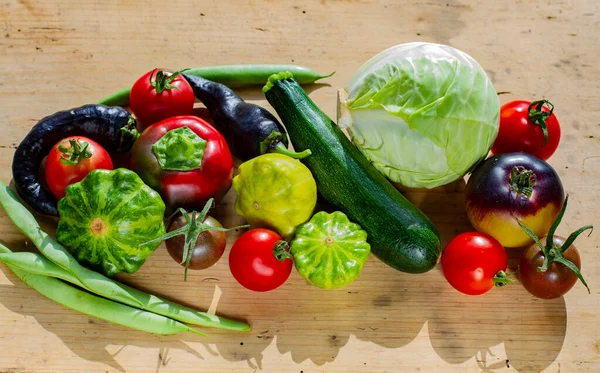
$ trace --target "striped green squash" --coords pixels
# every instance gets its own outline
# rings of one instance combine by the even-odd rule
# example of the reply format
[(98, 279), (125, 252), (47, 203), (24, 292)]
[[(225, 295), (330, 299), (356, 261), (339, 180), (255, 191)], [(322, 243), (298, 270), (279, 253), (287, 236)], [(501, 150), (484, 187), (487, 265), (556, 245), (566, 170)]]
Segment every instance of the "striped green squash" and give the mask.
[(160, 242), (142, 245), (143, 243), (162, 236), (165, 232), (163, 221), (165, 206), (159, 194), (146, 185), (135, 172), (125, 169), (114, 170), (93, 170), (80, 182), (70, 185), (66, 190), (66, 195), (57, 203), (60, 219), (55, 237), (61, 244), (65, 245), (79, 262), (108, 276), (113, 276), (122, 271), (129, 273), (137, 271), (151, 253), (159, 246)]
[(367, 234), (358, 224), (350, 222), (348, 218), (344, 213), (337, 211), (330, 214), (322, 211), (314, 215), (309, 221), (298, 228), (295, 239), (291, 242), (291, 250), (298, 272), (309, 282), (318, 287), (326, 289), (335, 289), (346, 285), (355, 280), (361, 272), (370, 252), (370, 246), (367, 242)]

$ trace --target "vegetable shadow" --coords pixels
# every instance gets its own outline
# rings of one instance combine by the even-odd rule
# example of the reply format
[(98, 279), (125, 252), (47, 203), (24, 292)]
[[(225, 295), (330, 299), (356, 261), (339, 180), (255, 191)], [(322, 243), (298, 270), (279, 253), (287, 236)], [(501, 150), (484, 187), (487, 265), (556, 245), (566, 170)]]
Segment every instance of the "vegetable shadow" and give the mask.
[[(248, 333), (227, 331), (218, 329), (195, 327), (210, 336), (204, 337), (188, 333), (173, 335), (155, 335), (123, 327), (70, 310), (60, 309), (61, 305), (40, 295), (23, 283), (2, 264), (1, 269), (14, 285), (0, 285), (0, 303), (6, 308), (27, 318), (34, 318), (39, 325), (62, 340), (65, 346), (75, 354), (86, 360), (105, 364), (120, 372), (126, 372), (126, 368), (117, 361), (119, 353), (123, 350), (132, 346), (156, 350), (156, 368), (152, 371), (157, 373), (167, 368), (170, 358), (168, 353), (172, 350), (181, 350), (201, 360), (205, 359), (204, 355), (187, 343), (199, 344), (203, 343), (208, 354), (215, 356), (221, 355), (231, 361), (248, 361), (249, 368), (262, 369), (262, 353), (269, 341), (266, 339), (255, 342), (256, 338)], [(46, 336), (29, 335), (28, 342), (32, 345), (44, 345)], [(108, 346), (122, 346), (114, 352), (109, 352)], [(243, 345), (246, 340), (246, 351), (239, 351), (236, 347)], [(27, 299), (35, 299), (35, 302), (28, 302)], [(215, 345), (219, 346), (217, 351)]]
[[(540, 300), (531, 296), (517, 283), (502, 289), (494, 289), (482, 296), (472, 297), (457, 292), (447, 284), (439, 268), (420, 276), (417, 282), (414, 275), (399, 273), (371, 257), (358, 282), (339, 290), (323, 291), (318, 289), (302, 290), (300, 283), (293, 292), (296, 305), (286, 308), (285, 317), (276, 316), (260, 337), (276, 338), (278, 351), (282, 354), (290, 353), (294, 362), (300, 363), (308, 359), (319, 366), (334, 361), (342, 348), (349, 342), (351, 334), (361, 341), (370, 342), (387, 349), (399, 349), (411, 343), (425, 326), (431, 345), (438, 356), (450, 364), (460, 364), (474, 358), (481, 372), (492, 372), (509, 366), (520, 372), (539, 372), (549, 367), (558, 355), (563, 345), (566, 331), (566, 308), (563, 298), (549, 301)], [(364, 354), (356, 360), (358, 365), (371, 366), (376, 363), (374, 355)]]
[[(476, 297), (464, 296), (448, 286), (441, 290), (438, 296), (447, 300), (442, 307), (432, 307), (429, 319), (429, 338), (436, 353), (445, 361), (451, 364), (462, 363), (474, 357), (478, 366), (482, 372), (491, 372), (509, 367), (521, 372), (540, 372), (549, 367), (559, 354), (565, 339), (567, 318), (564, 298), (545, 300), (535, 298), (528, 293), (518, 283), (503, 289), (494, 289), (486, 295)], [(498, 350), (503, 342), (504, 354)]]
[[(126, 372), (125, 368), (117, 362), (116, 358), (121, 351), (130, 346), (145, 348), (154, 348), (158, 350), (156, 372), (160, 371), (161, 367), (168, 363), (168, 353), (170, 349), (183, 350), (200, 359), (204, 359), (202, 355), (184, 342), (179, 335), (170, 336), (154, 335), (112, 324), (71, 310), (65, 320), (65, 312), (57, 308), (62, 306), (40, 295), (19, 280), (3, 265), (2, 269), (14, 285), (0, 285), (0, 303), (6, 308), (27, 318), (33, 317), (39, 325), (62, 340), (65, 346), (70, 349), (73, 353), (86, 360), (105, 364), (120, 372)], [(27, 342), (33, 345), (43, 346), (45, 336), (30, 335)], [(110, 353), (106, 348), (111, 345), (123, 345), (114, 353)], [(197, 341), (202, 336), (186, 335), (186, 341)], [(35, 299), (35, 302), (28, 302), (27, 299)]]
[[(273, 310), (265, 322), (262, 315), (253, 326), (255, 338), (275, 338), (278, 351), (282, 354), (290, 353), (293, 362), (300, 363), (308, 359), (319, 366), (333, 361), (352, 336), (385, 348), (396, 349), (409, 345), (426, 326), (430, 342), (437, 355), (449, 364), (461, 364), (473, 358), (481, 372), (492, 372), (509, 366), (521, 372), (539, 372), (549, 367), (558, 355), (563, 345), (566, 331), (566, 306), (563, 298), (547, 301), (532, 297), (518, 282), (476, 297), (461, 294), (447, 284), (439, 266), (426, 274), (412, 275), (395, 271), (372, 256), (358, 280), (341, 289), (325, 291), (310, 286), (294, 272), (280, 295), (266, 301)], [(462, 179), (446, 186), (429, 190), (412, 189), (404, 192), (405, 196), (428, 215), (440, 232), (443, 247), (457, 234), (472, 229), (465, 212), (464, 190), (466, 183)], [(509, 269), (515, 270), (522, 250), (510, 249), (509, 254)], [(369, 366), (377, 363), (366, 354), (357, 360), (358, 365)], [(318, 208), (331, 211), (332, 207), (324, 204)], [(255, 315), (249, 314), (248, 319), (253, 320)]]
[[(546, 302), (530, 296), (518, 283), (476, 297), (463, 295), (451, 288), (444, 279), (439, 266), (426, 274), (414, 275), (398, 272), (371, 256), (358, 280), (343, 288), (334, 290), (321, 290), (309, 285), (294, 270), (289, 280), (281, 287), (269, 293), (250, 293), (236, 284), (223, 283), (228, 287), (221, 302), (229, 306), (243, 298), (243, 306), (234, 311), (251, 321), (252, 329), (249, 333), (233, 335), (217, 331), (207, 343), (207, 348), (213, 346), (216, 353), (230, 361), (247, 360), (250, 367), (262, 368), (262, 351), (273, 343), (280, 354), (289, 354), (296, 364), (309, 360), (318, 366), (334, 361), (353, 336), (359, 340), (373, 343), (384, 348), (396, 349), (409, 345), (426, 326), (431, 345), (439, 357), (451, 364), (459, 364), (474, 358), (481, 371), (490, 372), (508, 366), (522, 372), (538, 372), (548, 367), (556, 358), (563, 345), (566, 329), (566, 308), (563, 298)], [(457, 233), (472, 230), (465, 212), (464, 180), (431, 190), (410, 189), (403, 194), (427, 214), (439, 230), (444, 247)], [(230, 192), (228, 202), (223, 203), (228, 209), (217, 212), (218, 218), (230, 218), (233, 198)], [(521, 251), (510, 250), (510, 268), (515, 269)], [(371, 355), (364, 354), (358, 364), (368, 367), (376, 363)], [(332, 207), (320, 201), (317, 210), (334, 211)], [(241, 221), (233, 220), (224, 224), (238, 225)], [(504, 353), (496, 351), (503, 345)]]
[[(0, 303), (18, 314), (35, 318), (40, 325), (61, 339), (70, 350), (84, 359), (104, 363), (122, 372), (126, 370), (117, 361), (119, 351), (111, 353), (106, 349), (112, 345), (134, 346), (157, 349), (156, 373), (169, 363), (168, 349), (182, 350), (200, 359), (205, 357), (185, 342), (202, 343), (208, 354), (221, 357), (232, 362), (246, 361), (251, 370), (262, 370), (265, 349), (273, 344), (280, 354), (289, 354), (295, 363), (310, 360), (319, 366), (334, 361), (351, 337), (389, 349), (398, 349), (409, 344), (426, 328), (432, 348), (440, 358), (450, 364), (460, 364), (474, 358), (481, 371), (492, 372), (509, 366), (521, 372), (539, 372), (550, 366), (561, 350), (566, 332), (566, 310), (564, 298), (546, 301), (533, 298), (517, 283), (476, 297), (461, 295), (447, 284), (439, 267), (425, 274), (413, 275), (398, 272), (371, 256), (358, 280), (341, 289), (326, 291), (310, 286), (294, 270), (288, 282), (274, 292), (252, 293), (235, 283), (228, 270), (226, 255), (214, 268), (190, 275), (187, 285), (182, 282), (181, 269), (161, 246), (149, 259), (154, 265), (143, 266), (135, 276), (125, 276), (122, 281), (143, 290), (148, 289), (160, 296), (170, 293), (169, 289), (178, 288), (178, 299), (171, 300), (193, 299), (205, 304), (212, 293), (213, 281), (223, 288), (217, 313), (222, 316), (235, 315), (250, 320), (252, 330), (247, 333), (230, 332), (216, 329), (202, 329), (211, 336), (206, 338), (189, 334), (158, 336), (124, 328), (74, 312), (65, 320), (65, 311), (48, 312), (62, 306), (40, 296), (3, 268), (15, 286), (0, 286)], [(405, 196), (428, 215), (440, 232), (443, 246), (458, 233), (472, 230), (465, 212), (464, 192), (465, 182), (461, 180), (440, 188), (404, 191)], [(233, 211), (234, 192), (230, 191), (211, 213), (227, 227), (244, 223)], [(368, 367), (377, 364), (376, 357), (364, 354), (359, 357), (358, 364)], [(509, 254), (509, 268), (515, 269), (521, 251), (510, 249)], [(233, 242), (243, 231), (228, 233), (228, 243)], [(332, 211), (332, 207), (321, 203), (318, 208)], [(35, 341), (35, 336), (30, 342), (42, 345), (43, 340)], [(34, 303), (24, 301), (39, 296)]]
[[(430, 341), (438, 356), (450, 364), (459, 364), (474, 357), (479, 368), (486, 373), (510, 366), (520, 372), (539, 372), (551, 365), (558, 355), (563, 345), (566, 332), (567, 315), (564, 298), (549, 300), (541, 300), (530, 295), (518, 282), (516, 275), (519, 259), (524, 249), (506, 249), (509, 257), (508, 271), (516, 282), (501, 289), (493, 289), (481, 296), (469, 296), (459, 293), (446, 283), (439, 264), (436, 269), (424, 275), (423, 282), (431, 281), (432, 285), (429, 304), (415, 305), (427, 308), (426, 316)], [(403, 190), (403, 194), (429, 217), (440, 232), (443, 247), (455, 236), (462, 232), (474, 230), (466, 216), (465, 179), (461, 179), (440, 188)], [(491, 350), (504, 343), (505, 358)]]

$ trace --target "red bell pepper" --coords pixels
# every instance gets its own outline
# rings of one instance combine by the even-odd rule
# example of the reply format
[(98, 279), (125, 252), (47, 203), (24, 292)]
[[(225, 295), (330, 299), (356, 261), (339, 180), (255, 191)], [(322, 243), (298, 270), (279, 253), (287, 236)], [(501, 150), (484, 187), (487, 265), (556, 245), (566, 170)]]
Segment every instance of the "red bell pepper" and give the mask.
[(135, 172), (152, 188), (160, 193), (166, 204), (172, 208), (182, 207), (192, 209), (201, 209), (211, 196), (218, 200), (230, 189), (233, 173), (233, 160), (228, 146), (222, 135), (206, 121), (194, 116), (176, 116), (160, 121), (146, 128), (134, 145), (131, 151), (130, 168)]

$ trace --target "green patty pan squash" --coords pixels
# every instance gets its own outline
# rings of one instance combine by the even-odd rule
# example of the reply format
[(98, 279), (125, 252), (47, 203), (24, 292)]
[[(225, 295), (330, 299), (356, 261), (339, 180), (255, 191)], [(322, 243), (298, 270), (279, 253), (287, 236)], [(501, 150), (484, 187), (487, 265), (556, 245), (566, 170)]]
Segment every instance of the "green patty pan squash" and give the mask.
[(277, 231), (285, 239), (291, 238), (297, 226), (307, 221), (311, 216), (316, 205), (317, 193), (316, 183), (309, 169), (297, 160), (285, 155), (274, 153), (268, 153), (252, 159), (240, 165), (238, 169), (238, 174), (233, 180), (233, 186), (237, 194), (235, 205), (236, 212), (247, 220), (252, 227), (268, 228)]
[(310, 283), (320, 288), (329, 289), (339, 288), (348, 284), (355, 280), (361, 272), (370, 252), (370, 246), (367, 242), (367, 234), (358, 224), (350, 222), (348, 218), (344, 213), (337, 211), (330, 214), (322, 211), (314, 215), (311, 220), (298, 228), (295, 239), (291, 242), (291, 250), (298, 272)]
[(65, 197), (58, 202), (59, 220), (56, 237), (61, 244), (65, 245), (79, 262), (104, 274), (111, 277), (122, 271), (132, 273), (138, 270), (152, 252), (159, 246), (161, 242), (144, 243), (164, 235), (165, 229), (163, 221), (165, 206), (159, 194), (144, 183), (137, 174), (129, 170), (120, 168), (112, 171), (106, 170), (93, 170), (81, 181), (67, 187)]

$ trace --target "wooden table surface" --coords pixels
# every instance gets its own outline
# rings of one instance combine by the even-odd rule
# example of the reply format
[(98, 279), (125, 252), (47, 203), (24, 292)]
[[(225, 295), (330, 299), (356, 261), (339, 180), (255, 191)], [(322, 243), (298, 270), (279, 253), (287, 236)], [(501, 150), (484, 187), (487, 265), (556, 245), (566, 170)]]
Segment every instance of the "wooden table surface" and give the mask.
[[(11, 158), (17, 145), (37, 120), (56, 111), (90, 103), (132, 83), (143, 72), (162, 65), (175, 68), (244, 63), (294, 63), (309, 66), (323, 73), (337, 71), (325, 84), (309, 87), (311, 97), (334, 119), (336, 111), (336, 91), (366, 59), (389, 46), (409, 41), (427, 41), (448, 44), (468, 52), (485, 68), (502, 100), (548, 98), (554, 103), (563, 128), (562, 144), (551, 160), (572, 200), (559, 233), (566, 234), (584, 224), (600, 224), (600, 49), (600, 3), (596, 1), (538, 0), (490, 1), (416, 0), (399, 2), (351, 1), (118, 1), (0, 0), (0, 129), (0, 180), (11, 181)], [(600, 234), (577, 240), (591, 294), (579, 283), (566, 297), (550, 301), (534, 299), (518, 284), (477, 297), (463, 296), (449, 287), (438, 268), (424, 275), (401, 274), (370, 257), (360, 278), (351, 285), (331, 292), (309, 286), (295, 271), (284, 287), (264, 295), (241, 288), (229, 273), (226, 256), (212, 269), (192, 273), (187, 283), (182, 281), (182, 271), (161, 246), (139, 272), (119, 279), (202, 310), (216, 305), (217, 314), (248, 320), (254, 329), (246, 334), (209, 330), (209, 339), (187, 334), (166, 337), (134, 331), (77, 313), (47, 299), (25, 286), (4, 266), (0, 265), (0, 372), (296, 372), (600, 372)], [(464, 210), (463, 182), (430, 191), (411, 191), (406, 195), (429, 215), (440, 230), (445, 244), (457, 233), (471, 229)], [(30, 247), (2, 211), (0, 215), (0, 241), (17, 251)], [(233, 211), (233, 191), (219, 207), (219, 217), (226, 226), (243, 222)], [(268, 105), (259, 89), (245, 89), (240, 94), (253, 102)], [(520, 250), (510, 250), (512, 268)]]

